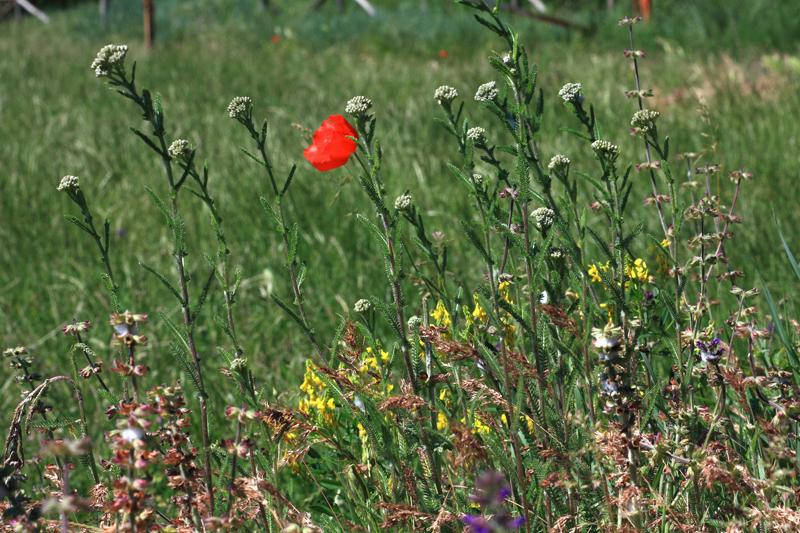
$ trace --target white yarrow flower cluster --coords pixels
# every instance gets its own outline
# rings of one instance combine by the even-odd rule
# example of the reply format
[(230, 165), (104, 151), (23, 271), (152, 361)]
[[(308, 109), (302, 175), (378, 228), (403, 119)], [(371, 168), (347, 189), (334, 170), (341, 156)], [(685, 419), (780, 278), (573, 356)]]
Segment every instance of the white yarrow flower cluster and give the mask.
[(191, 145), (188, 140), (182, 139), (177, 139), (172, 142), (168, 148), (168, 152), (171, 157), (175, 159), (184, 159), (189, 156), (192, 149)]
[(564, 102), (577, 104), (583, 102), (582, 88), (582, 84), (578, 83), (571, 83), (573, 82), (564, 84), (558, 93)]
[(79, 178), (76, 176), (70, 175), (62, 177), (57, 188), (58, 191), (70, 191), (75, 190), (79, 188)]
[(468, 129), (466, 135), (467, 139), (471, 141), (476, 145), (480, 146), (486, 143), (486, 132), (484, 128), (480, 127), (473, 127)]
[(252, 101), (250, 97), (244, 96), (238, 96), (233, 98), (229, 104), (227, 109), (229, 117), (238, 120), (245, 120), (250, 115), (252, 108)]
[(599, 154), (604, 155), (615, 156), (619, 154), (619, 147), (609, 141), (603, 139), (594, 141), (591, 145), (592, 149)]
[(571, 162), (569, 158), (562, 154), (558, 154), (552, 157), (548, 165), (548, 169), (552, 172), (556, 173), (565, 171), (569, 166)]
[(364, 313), (368, 311), (371, 307), (371, 303), (367, 299), (363, 299), (363, 298), (356, 301), (354, 305), (354, 311), (358, 313)]
[(395, 209), (400, 210), (408, 209), (412, 204), (412, 196), (409, 194), (404, 194), (399, 196), (395, 200), (394, 205)]
[(346, 103), (345, 110), (346, 113), (357, 116), (366, 114), (372, 106), (372, 101), (367, 97), (359, 95), (352, 98)]
[(434, 98), (439, 105), (446, 105), (451, 103), (459, 96), (458, 92), (455, 88), (446, 85), (442, 85), (435, 90), (434, 94)]
[(649, 132), (655, 125), (656, 120), (660, 117), (660, 113), (657, 111), (648, 109), (644, 109), (636, 112), (631, 119), (631, 126), (643, 132)]
[(108, 76), (114, 67), (123, 64), (128, 49), (127, 45), (119, 45), (109, 44), (100, 49), (90, 67), (95, 73), (96, 77), (101, 77)]
[(551, 209), (546, 207), (541, 207), (534, 210), (531, 214), (533, 218), (538, 229), (543, 230), (549, 229), (553, 224), (555, 216), (555, 212)]
[(479, 102), (490, 102), (495, 100), (498, 96), (498, 92), (495, 81), (490, 81), (479, 86), (475, 94), (474, 99)]

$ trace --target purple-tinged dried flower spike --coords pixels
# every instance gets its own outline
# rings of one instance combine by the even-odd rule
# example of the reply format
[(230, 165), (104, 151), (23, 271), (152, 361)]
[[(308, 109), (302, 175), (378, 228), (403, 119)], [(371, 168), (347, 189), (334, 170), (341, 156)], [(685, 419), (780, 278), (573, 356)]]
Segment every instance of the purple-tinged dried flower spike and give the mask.
[(745, 170), (736, 170), (732, 171), (729, 175), (731, 181), (736, 182), (743, 180), (748, 181), (753, 178), (753, 174)]
[(618, 23), (621, 26), (630, 26), (639, 22), (643, 20), (641, 16), (629, 17), (626, 16), (619, 20)]
[(571, 82), (563, 85), (558, 94), (565, 103), (580, 104), (583, 102), (584, 98), (582, 91), (582, 84)]
[(491, 102), (495, 100), (498, 96), (498, 92), (495, 81), (491, 81), (483, 84), (479, 86), (475, 94), (474, 99), (479, 102)]
[(100, 49), (97, 54), (90, 67), (95, 73), (96, 77), (104, 77), (110, 75), (113, 69), (122, 66), (128, 49), (127, 45), (117, 45), (109, 44)]
[(698, 341), (696, 343), (696, 348), (697, 348), (702, 361), (706, 363), (716, 363), (721, 357), (725, 350), (721, 340), (715, 336), (710, 342)]
[(114, 340), (122, 343), (128, 346), (143, 345), (147, 342), (146, 337), (138, 334), (138, 325), (147, 321), (147, 315), (126, 311), (123, 313), (115, 313), (110, 316), (110, 323), (113, 327), (115, 333)]
[(75, 323), (71, 324), (68, 324), (63, 327), (63, 333), (66, 335), (71, 335), (76, 336), (80, 334), (89, 330), (91, 326), (91, 321), (83, 321)]
[(646, 53), (642, 50), (634, 50), (626, 49), (623, 53), (626, 58), (637, 57), (645, 57)]
[(624, 93), (627, 98), (635, 98), (633, 97), (642, 98), (646, 98), (655, 96), (652, 89), (644, 89), (642, 90), (626, 90)]

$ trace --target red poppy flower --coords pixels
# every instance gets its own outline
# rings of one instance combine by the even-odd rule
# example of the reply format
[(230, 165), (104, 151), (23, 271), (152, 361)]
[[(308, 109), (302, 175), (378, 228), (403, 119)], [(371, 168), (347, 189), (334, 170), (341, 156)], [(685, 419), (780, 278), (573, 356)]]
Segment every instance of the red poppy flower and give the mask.
[(305, 158), (318, 170), (323, 172), (337, 168), (346, 164), (350, 156), (357, 150), (357, 144), (353, 139), (359, 138), (356, 130), (340, 115), (333, 115), (327, 118), (314, 133), (312, 145), (304, 151)]

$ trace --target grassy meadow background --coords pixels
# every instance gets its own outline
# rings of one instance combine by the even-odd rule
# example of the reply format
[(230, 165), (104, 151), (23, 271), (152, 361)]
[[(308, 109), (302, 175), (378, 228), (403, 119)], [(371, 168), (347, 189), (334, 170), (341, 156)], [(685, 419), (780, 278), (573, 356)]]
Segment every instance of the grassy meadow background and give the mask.
[[(379, 16), (372, 20), (353, 6), (342, 16), (331, 5), (312, 14), (300, 0), (282, 2), (280, 14), (262, 11), (255, 0), (157, 1), (157, 42), (149, 53), (141, 46), (140, 1), (113, 1), (107, 28), (100, 25), (94, 1), (51, 13), (51, 25), (29, 20), (0, 24), (0, 334), (4, 346), (27, 345), (44, 374), (67, 372), (69, 365), (60, 326), (75, 319), (95, 321), (90, 342), (97, 347), (107, 346), (110, 330), (104, 326), (110, 309), (94, 244), (63, 219), (75, 207), (55, 188), (63, 174), (77, 174), (94, 210), (111, 221), (113, 265), (132, 311), (150, 313), (145, 363), (153, 369), (149, 382), (171, 382), (180, 372), (164, 349), (168, 336), (156, 313), (179, 311), (163, 287), (137, 264), (141, 261), (171, 272), (169, 233), (143, 188), (166, 189), (159, 162), (128, 129), (141, 123), (134, 107), (110, 91), (88, 68), (97, 49), (109, 42), (129, 43), (128, 62), (138, 61), (137, 81), (163, 95), (170, 136), (190, 139), (210, 165), (212, 188), (219, 196), (234, 263), (241, 266), (245, 279), (237, 309), (240, 334), (253, 370), (267, 386), (266, 397), (293, 401), (310, 347), (267, 294), (274, 290), (289, 299), (277, 236), (270, 232), (257, 198), (268, 189), (262, 171), (239, 152), (250, 141), (225, 111), (230, 99), (240, 94), (253, 97), (257, 115), (270, 118), (273, 150), (279, 169), (298, 162), (290, 209), (305, 230), (300, 252), (309, 267), (305, 288), (311, 320), (323, 339), (328, 339), (337, 321), (383, 277), (381, 259), (354, 214), (370, 211), (349, 167), (321, 175), (301, 158), (309, 134), (328, 114), (341, 113), (348, 97), (363, 93), (374, 101), (384, 148), (389, 198), (409, 189), (428, 216), (430, 226), (461, 242), (457, 214), (466, 212), (467, 196), (444, 166), (458, 155), (442, 128), (433, 121), (439, 112), (431, 94), (441, 83), (455, 86), (469, 100), (477, 85), (492, 78), (485, 58), (499, 44), (451, 2), (378, 0)], [(706, 163), (720, 162), (728, 171), (742, 166), (756, 174), (741, 201), (744, 234), (730, 254), (737, 265), (745, 265), (752, 286), (760, 275), (778, 295), (791, 297), (798, 291), (778, 242), (776, 218), (790, 243), (798, 243), (800, 158), (800, 26), (794, 0), (748, 2), (656, 0), (651, 24), (637, 26), (638, 46), (649, 53), (643, 64), (644, 85), (657, 93), (650, 105), (663, 113), (663, 130), (671, 135), (672, 151), (707, 151)], [(547, 159), (558, 150), (570, 156), (576, 169), (592, 155), (563, 130), (572, 124), (556, 93), (565, 82), (579, 81), (596, 109), (603, 132), (629, 154), (641, 149), (627, 133), (634, 106), (622, 93), (633, 86), (628, 63), (623, 57), (628, 35), (615, 24), (630, 2), (611, 13), (575, 1), (576, 9), (557, 13), (594, 29), (586, 35), (523, 18), (513, 20), (538, 63), (546, 101), (542, 149)], [(208, 274), (202, 254), (215, 252), (206, 210), (196, 200), (189, 221), (189, 264), (195, 286)], [(198, 340), (208, 369), (217, 369), (213, 320), (222, 303), (216, 293), (198, 327)], [(0, 371), (0, 410), (7, 418), (18, 394), (11, 372)], [(455, 248), (451, 262), (477, 262), (472, 252)], [(646, 223), (653, 224), (653, 210), (640, 209)], [(481, 126), (481, 111), (472, 106), (472, 120)], [(729, 188), (726, 176), (714, 186)]]

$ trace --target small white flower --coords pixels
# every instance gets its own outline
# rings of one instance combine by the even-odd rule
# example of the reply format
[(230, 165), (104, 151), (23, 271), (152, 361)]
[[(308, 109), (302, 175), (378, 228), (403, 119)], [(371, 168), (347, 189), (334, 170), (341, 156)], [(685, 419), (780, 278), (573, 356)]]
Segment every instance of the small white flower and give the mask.
[(171, 143), (168, 149), (168, 152), (171, 157), (175, 159), (186, 159), (190, 154), (192, 149), (191, 145), (188, 140), (182, 139), (177, 139)]
[(371, 307), (371, 303), (367, 299), (363, 299), (363, 298), (356, 301), (354, 305), (354, 311), (358, 313), (363, 313), (368, 311)]
[(472, 127), (467, 131), (466, 135), (467, 139), (471, 141), (476, 145), (480, 146), (486, 144), (486, 132), (484, 128), (480, 127)]
[(490, 81), (479, 86), (475, 94), (474, 99), (480, 102), (488, 102), (493, 101), (497, 98), (498, 92), (495, 81)]
[(395, 209), (400, 210), (408, 209), (412, 204), (412, 196), (409, 194), (404, 194), (399, 196), (395, 200), (394, 205)]
[(434, 98), (438, 104), (443, 105), (449, 104), (453, 101), (458, 97), (458, 92), (455, 88), (446, 85), (442, 85), (435, 90), (434, 94)]
[(558, 154), (552, 157), (548, 165), (548, 169), (552, 172), (556, 172), (556, 173), (564, 171), (568, 168), (571, 162), (569, 158), (562, 154)]
[(123, 63), (128, 49), (127, 45), (117, 45), (109, 44), (100, 49), (97, 54), (90, 67), (95, 73), (96, 77), (101, 77), (108, 76), (114, 67), (121, 66)]
[(363, 96), (355, 96), (349, 100), (346, 104), (345, 108), (345, 112), (352, 115), (365, 115), (369, 110), (372, 106), (372, 102), (370, 99)]
[(599, 154), (604, 155), (615, 156), (619, 154), (619, 147), (609, 141), (603, 139), (594, 141), (591, 145), (592, 149)]
[(549, 229), (552, 225), (554, 221), (555, 213), (552, 209), (545, 207), (541, 207), (534, 210), (531, 214), (532, 218), (533, 218), (538, 229), (543, 230)]
[(417, 331), (422, 323), (422, 319), (416, 315), (412, 315), (408, 320), (407, 325), (409, 330), (413, 331)]
[(661, 114), (657, 111), (648, 109), (644, 109), (636, 112), (631, 119), (631, 126), (639, 130), (644, 133), (650, 131), (655, 125), (656, 121)]
[(559, 91), (559, 95), (565, 103), (571, 103), (576, 104), (583, 102), (582, 88), (582, 84), (578, 83), (566, 83)]
[(235, 358), (231, 361), (230, 366), (230, 371), (237, 371), (242, 370), (247, 368), (248, 364), (248, 359), (243, 357), (238, 357), (240, 358)]
[(244, 96), (238, 96), (233, 98), (229, 104), (227, 109), (229, 117), (238, 120), (245, 120), (250, 116), (252, 109), (252, 101), (250, 97)]
[(62, 178), (57, 188), (58, 191), (71, 191), (75, 190), (79, 188), (79, 178), (71, 175), (67, 175)]

